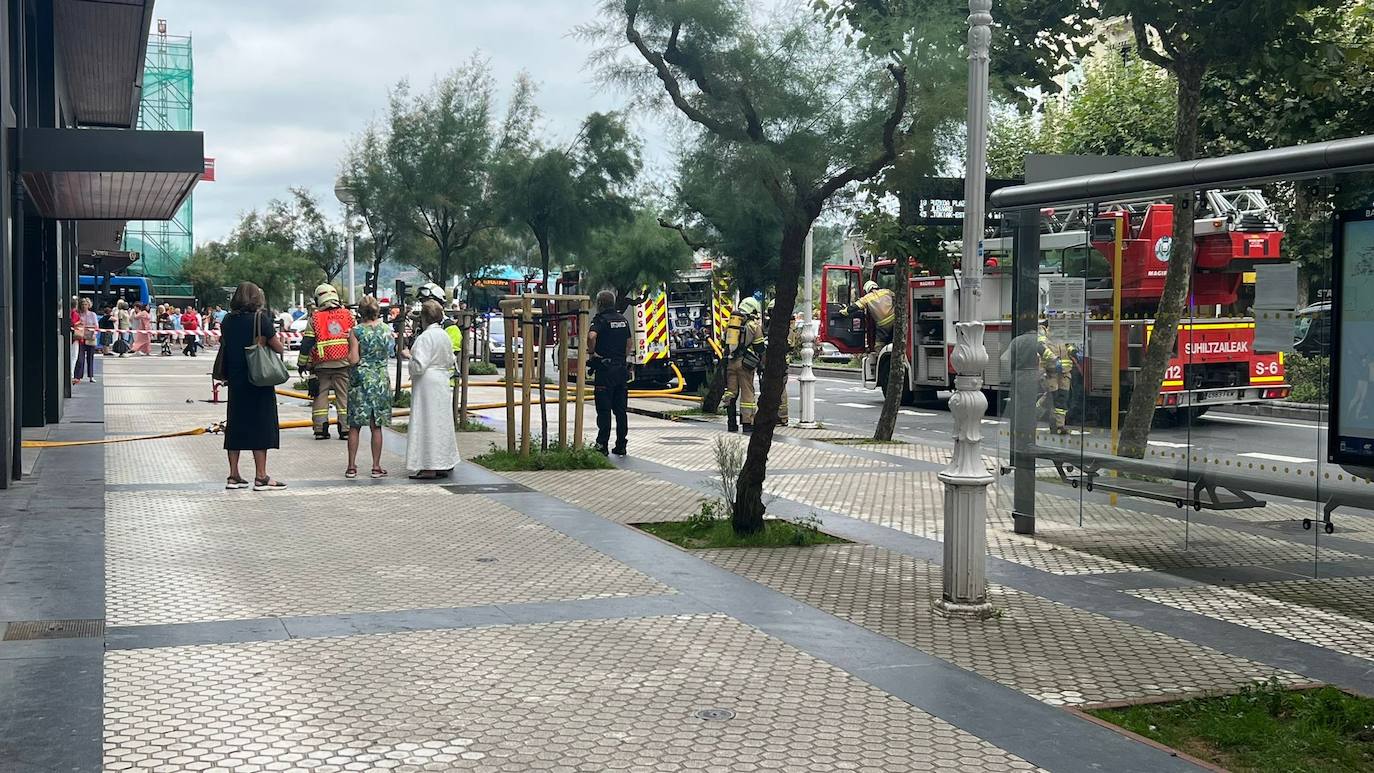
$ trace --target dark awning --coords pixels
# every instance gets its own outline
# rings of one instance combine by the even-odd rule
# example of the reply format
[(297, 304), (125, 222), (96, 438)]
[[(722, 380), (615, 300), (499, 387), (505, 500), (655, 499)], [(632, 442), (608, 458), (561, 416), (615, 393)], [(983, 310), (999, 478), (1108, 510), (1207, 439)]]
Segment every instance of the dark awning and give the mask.
[(25, 129), (21, 174), (26, 188), (42, 216), (57, 219), (98, 220), (171, 220), (204, 171), (203, 135), (199, 132), (122, 131), (91, 129)]
[(76, 222), (76, 234), (78, 254), (82, 254), (97, 251), (119, 250), (122, 243), (126, 222), (121, 220), (93, 220)]
[(116, 275), (124, 272), (140, 257), (138, 253), (118, 250), (95, 250), (95, 251), (79, 253), (78, 260), (79, 270), (82, 275), (99, 276), (106, 274)]
[(55, 38), (75, 121), (79, 125), (105, 127), (132, 128), (136, 123), (142, 87), (144, 61), (153, 7), (153, 0), (56, 0), (54, 7)]

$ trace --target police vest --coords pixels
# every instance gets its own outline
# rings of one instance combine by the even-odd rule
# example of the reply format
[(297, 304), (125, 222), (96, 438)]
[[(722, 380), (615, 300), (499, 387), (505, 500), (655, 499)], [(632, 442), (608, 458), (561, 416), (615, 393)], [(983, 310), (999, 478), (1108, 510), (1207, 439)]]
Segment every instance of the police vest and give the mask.
[(350, 311), (342, 306), (328, 309), (314, 311), (311, 319), (312, 331), (315, 339), (314, 354), (315, 363), (344, 361), (348, 358), (349, 344), (349, 333), (354, 326), (354, 320)]

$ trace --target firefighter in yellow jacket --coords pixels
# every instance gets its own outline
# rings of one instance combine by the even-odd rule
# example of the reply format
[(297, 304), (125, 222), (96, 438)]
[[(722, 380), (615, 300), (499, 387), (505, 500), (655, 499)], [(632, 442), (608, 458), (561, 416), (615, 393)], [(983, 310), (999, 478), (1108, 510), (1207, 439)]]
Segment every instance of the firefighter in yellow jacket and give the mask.
[(1072, 344), (1054, 341), (1050, 338), (1048, 324), (1042, 321), (1037, 341), (1037, 352), (1041, 375), (1042, 394), (1039, 403), (1040, 416), (1047, 417), (1051, 431), (1056, 434), (1068, 434), (1066, 423), (1076, 350)]
[(341, 304), (337, 291), (330, 284), (321, 284), (315, 289), (314, 297), (316, 309), (309, 315), (297, 362), (298, 370), (312, 373), (318, 384), (312, 400), (312, 422), (315, 439), (328, 439), (329, 394), (334, 394), (339, 440), (348, 439), (347, 408), (353, 365), (349, 360), (349, 334), (355, 323), (352, 312)]
[(761, 322), (762, 310), (760, 302), (752, 297), (747, 297), (739, 303), (727, 324), (726, 332), (727, 380), (723, 399), (727, 405), (728, 428), (732, 433), (739, 428), (736, 422), (736, 411), (745, 434), (752, 433), (755, 414), (757, 410), (757, 397), (755, 389), (755, 376), (761, 360), (760, 350), (764, 337)]
[(895, 295), (891, 290), (881, 287), (874, 281), (870, 280), (864, 286), (865, 295), (839, 313), (846, 316), (865, 311), (873, 325), (877, 347), (879, 349), (891, 342), (895, 315)]

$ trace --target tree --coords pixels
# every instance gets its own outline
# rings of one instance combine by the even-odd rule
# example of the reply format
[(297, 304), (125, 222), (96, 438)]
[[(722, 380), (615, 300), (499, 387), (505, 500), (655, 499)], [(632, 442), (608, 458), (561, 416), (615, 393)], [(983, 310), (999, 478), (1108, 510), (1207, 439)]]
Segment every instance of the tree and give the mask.
[(370, 271), (380, 280), (381, 266), (398, 252), (404, 253), (406, 244), (419, 236), (411, 219), (411, 212), (399, 174), (387, 150), (390, 139), (385, 127), (374, 124), (364, 130), (350, 147), (344, 159), (341, 180), (353, 193), (355, 201), (352, 207), (366, 227), (369, 235)]
[(235, 285), (243, 281), (252, 281), (262, 289), (270, 306), (281, 309), (289, 304), (295, 289), (300, 288), (309, 291), (323, 278), (323, 273), (311, 261), (296, 250), (288, 234), (253, 210), (243, 216), (223, 247), (226, 269), (225, 273), (226, 285)]
[(693, 267), (693, 250), (675, 233), (662, 227), (657, 212), (642, 207), (635, 210), (630, 220), (596, 229), (587, 240), (578, 262), (584, 273), (582, 286), (589, 292), (605, 287), (613, 287), (623, 292), (632, 291), (644, 286), (656, 286), (671, 280), (681, 271)]
[[(1315, 6), (1334, 4), (1334, 0), (1112, 0), (1102, 0), (1103, 15), (1128, 17), (1141, 58), (1171, 73), (1178, 83), (1173, 151), (1180, 161), (1197, 158), (1201, 93), (1205, 77), (1212, 68), (1230, 73), (1244, 72), (1275, 39)], [(1192, 192), (1175, 198), (1172, 250), (1150, 340), (1132, 389), (1118, 447), (1119, 455), (1143, 458), (1157, 400), (1169, 359), (1175, 352), (1179, 322), (1185, 310), (1194, 256)]]
[(583, 121), (577, 136), (566, 149), (541, 149), (530, 155), (512, 154), (505, 159), (497, 179), (507, 218), (527, 228), (537, 245), (546, 286), (555, 251), (560, 258), (578, 250), (595, 229), (629, 221), (632, 212), (624, 190), (637, 174), (640, 167), (638, 144), (627, 130), (622, 115), (593, 113)]
[(275, 238), (288, 249), (318, 268), (327, 283), (333, 283), (347, 264), (346, 235), (342, 228), (327, 221), (320, 210), (318, 200), (303, 187), (291, 187), (289, 201), (274, 200), (269, 204), (263, 226), (276, 234)]
[(497, 121), (494, 88), (488, 62), (475, 58), (435, 83), (429, 92), (414, 97), (404, 80), (392, 91), (389, 102), (387, 156), (403, 192), (415, 229), (435, 246), (436, 264), (432, 277), (442, 284), (448, 283), (454, 273), (470, 274), (464, 253), (481, 233), (499, 224), (500, 212), (493, 176), (503, 158), (530, 150), (530, 132), (537, 115), (533, 102), (534, 87), (524, 74), (516, 78), (503, 120)]
[(182, 263), (178, 277), (179, 281), (191, 286), (194, 297), (201, 308), (226, 302), (224, 289), (227, 285), (229, 251), (225, 244), (218, 242), (210, 242), (199, 247)]
[[(604, 0), (602, 7), (608, 23), (603, 35), (619, 36), (643, 63), (631, 68), (613, 51), (601, 57), (606, 74), (622, 83), (662, 89), (661, 96), (701, 131), (739, 154), (748, 179), (760, 182), (782, 221), (775, 302), (782, 309), (794, 308), (805, 237), (829, 199), (844, 188), (871, 178), (892, 161), (905, 134), (901, 126), (908, 109), (909, 93), (907, 62), (869, 56), (860, 50), (839, 45), (836, 33), (818, 16), (800, 11), (759, 20), (745, 4), (723, 0), (698, 0), (689, 4), (667, 0)], [(739, 533), (754, 533), (764, 528), (762, 488), (788, 364), (786, 346), (773, 346), (765, 357), (759, 407), (732, 510), (732, 526)], [(791, 315), (775, 313), (768, 324), (768, 340), (786, 341)]]

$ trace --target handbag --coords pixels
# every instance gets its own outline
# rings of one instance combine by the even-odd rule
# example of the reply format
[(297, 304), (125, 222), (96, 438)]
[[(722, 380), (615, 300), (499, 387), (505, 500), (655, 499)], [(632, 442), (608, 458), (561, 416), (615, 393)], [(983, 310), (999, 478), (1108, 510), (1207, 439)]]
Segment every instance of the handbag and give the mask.
[[(279, 385), (287, 381), (289, 376), (285, 363), (279, 356), (265, 345), (265, 336), (255, 336), (253, 344), (244, 348), (250, 384), (261, 387), (271, 387)], [(253, 326), (254, 332), (260, 329), (255, 315)]]
[(121, 336), (117, 336), (113, 345), (113, 349), (117, 355), (122, 355), (127, 353), (130, 351), (130, 347), (127, 341)]

